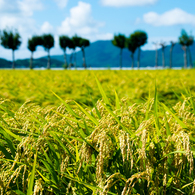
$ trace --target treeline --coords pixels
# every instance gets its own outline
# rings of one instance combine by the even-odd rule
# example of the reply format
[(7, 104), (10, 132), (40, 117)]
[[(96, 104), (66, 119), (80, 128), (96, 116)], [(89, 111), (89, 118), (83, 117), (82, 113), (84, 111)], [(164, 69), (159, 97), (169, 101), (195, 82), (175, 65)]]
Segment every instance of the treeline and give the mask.
[[(122, 68), (122, 57), (123, 49), (126, 48), (130, 51), (131, 61), (132, 62), (131, 67), (134, 68), (134, 54), (136, 50), (138, 50), (137, 67), (140, 68), (140, 61), (141, 47), (147, 43), (148, 36), (146, 32), (142, 31), (136, 31), (128, 37), (122, 34), (115, 35), (113, 41), (112, 39), (112, 44), (120, 49), (120, 58), (119, 67)], [(75, 53), (76, 48), (80, 48), (82, 52), (83, 56), (83, 66), (86, 70), (87, 67), (85, 57), (85, 48), (90, 45), (90, 41), (76, 35), (71, 38), (65, 35), (61, 35), (59, 38), (59, 45), (63, 51), (64, 57), (64, 68), (70, 68), (74, 66), (76, 67), (76, 51)], [(36, 50), (37, 46), (43, 46), (48, 55), (47, 69), (50, 69), (51, 65), (50, 60), (50, 50), (54, 45), (54, 39), (53, 35), (49, 34), (45, 34), (41, 36), (34, 36), (28, 40), (27, 48), (31, 51), (31, 55), (29, 68), (33, 70), (33, 55)], [(20, 34), (16, 31), (15, 32), (7, 30), (3, 30), (0, 41), (1, 44), (4, 48), (12, 50), (12, 56), (13, 60), (12, 67), (14, 70), (15, 66), (15, 62), (14, 51), (20, 48), (21, 42), (21, 38)], [(182, 30), (179, 39), (178, 37), (178, 42), (181, 46), (184, 52), (184, 68), (188, 67), (187, 55), (189, 55), (189, 67), (192, 68), (193, 66), (192, 57), (191, 53), (190, 48), (194, 41), (194, 37), (192, 35), (188, 35), (186, 31)], [(165, 56), (164, 51), (167, 45), (164, 41), (159, 43), (155, 42), (153, 43), (156, 47), (155, 67), (158, 68), (158, 46), (162, 47), (161, 48), (162, 54), (162, 65), (165, 69)], [(169, 68), (172, 68), (172, 55), (174, 47), (177, 42), (170, 41), (171, 46), (170, 51)], [(66, 49), (68, 48), (73, 51), (70, 56), (69, 63), (66, 55)]]
[[(69, 36), (61, 35), (63, 36), (59, 36), (59, 44), (62, 50), (63, 50), (64, 58), (64, 68), (66, 68), (74, 66), (76, 67), (76, 55), (75, 51), (78, 46), (81, 50), (83, 54), (83, 68), (87, 68), (85, 57), (85, 48), (90, 45), (90, 41), (87, 39), (80, 37), (76, 35), (71, 38), (67, 37)], [(27, 47), (31, 53), (30, 63), (29, 68), (33, 70), (33, 55), (36, 50), (37, 46), (41, 46), (44, 48), (48, 55), (47, 69), (50, 69), (51, 65), (50, 60), (50, 49), (54, 47), (54, 39), (53, 35), (49, 34), (45, 34), (41, 36), (33, 36), (32, 38), (28, 39), (28, 42)], [(12, 68), (15, 69), (15, 56), (14, 54), (15, 50), (19, 49), (20, 46), (22, 42), (21, 43), (21, 38), (20, 34), (16, 31), (15, 32), (6, 30), (3, 30), (3, 32), (1, 36), (1, 44), (4, 48), (13, 50), (12, 51)], [(70, 61), (69, 64), (66, 55), (66, 51), (67, 47), (73, 51), (70, 57)], [(73, 56), (74, 58), (74, 63), (73, 60)]]
[[(125, 37), (125, 35), (119, 34), (114, 36), (114, 38), (112, 41), (113, 45), (114, 45), (120, 48), (120, 68), (122, 68), (122, 53), (124, 48), (126, 48), (130, 51), (131, 55), (130, 54), (132, 61), (131, 67), (134, 68), (134, 54), (137, 49), (138, 51), (138, 55), (137, 64), (138, 70), (140, 67), (140, 58), (141, 46), (142, 46), (147, 43), (147, 41), (148, 37), (146, 32), (142, 31), (136, 31), (130, 35), (129, 37)], [(178, 42), (181, 46), (184, 52), (184, 66), (182, 67), (186, 68), (188, 67), (187, 54), (189, 55), (189, 67), (192, 68), (193, 66), (192, 57), (191, 53), (190, 48), (194, 41), (194, 37), (192, 35), (188, 35), (186, 31), (182, 29)], [(161, 48), (162, 54), (162, 65), (164, 69), (165, 67), (165, 56), (164, 51), (166, 47), (166, 43), (164, 42), (158, 43), (156, 42), (152, 43), (156, 46), (156, 50), (155, 65), (156, 69), (158, 66), (158, 46), (162, 47)], [(177, 42), (170, 41), (171, 46), (170, 51), (169, 68), (172, 68), (172, 57), (173, 49), (176, 43)]]

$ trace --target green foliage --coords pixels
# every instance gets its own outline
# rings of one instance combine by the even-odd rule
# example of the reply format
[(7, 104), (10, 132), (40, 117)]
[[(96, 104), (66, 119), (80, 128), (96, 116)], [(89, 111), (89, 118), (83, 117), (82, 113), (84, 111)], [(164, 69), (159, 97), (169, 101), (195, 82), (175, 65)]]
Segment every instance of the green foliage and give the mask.
[(59, 43), (62, 50), (63, 48), (64, 52), (69, 45), (70, 43), (70, 38), (67, 36), (62, 35), (62, 36), (59, 37)]
[(190, 35), (190, 37), (184, 29), (182, 29), (181, 34), (181, 36), (179, 38), (179, 43), (183, 46), (188, 46), (192, 45), (194, 41), (194, 37)]
[(42, 44), (46, 51), (49, 51), (53, 46), (54, 48), (54, 39), (53, 35), (49, 34), (44, 34), (42, 37), (42, 42), (43, 40)]
[(83, 49), (86, 47), (90, 46), (90, 41), (87, 39), (81, 38), (79, 42), (80, 47)]
[(122, 49), (125, 48), (126, 41), (126, 37), (124, 35), (120, 34), (119, 35), (115, 35), (113, 41), (112, 39), (112, 44)]
[(143, 31), (135, 31), (132, 35), (132, 39), (136, 40), (137, 44), (137, 47), (140, 47), (147, 43), (147, 40), (148, 36), (147, 38), (147, 33)]
[(81, 47), (80, 42), (82, 38), (77, 36), (78, 35), (76, 35), (72, 37), (72, 40), (75, 46), (75, 49), (77, 47)]
[(126, 39), (126, 46), (130, 52), (132, 52), (134, 54), (138, 46), (137, 45), (137, 39), (136, 38), (132, 33), (129, 38)]
[(4, 48), (8, 49), (12, 49), (12, 68), (15, 69), (15, 64), (14, 51), (18, 49), (20, 47), (21, 43), (21, 38), (18, 32), (17, 31), (13, 32), (14, 31), (3, 30), (3, 33), (0, 38), (1, 44)]
[(3, 32), (1, 36), (1, 44), (4, 48), (9, 49), (16, 50), (20, 47), (21, 43), (21, 38), (18, 32), (16, 30), (15, 32), (7, 30), (3, 30)]

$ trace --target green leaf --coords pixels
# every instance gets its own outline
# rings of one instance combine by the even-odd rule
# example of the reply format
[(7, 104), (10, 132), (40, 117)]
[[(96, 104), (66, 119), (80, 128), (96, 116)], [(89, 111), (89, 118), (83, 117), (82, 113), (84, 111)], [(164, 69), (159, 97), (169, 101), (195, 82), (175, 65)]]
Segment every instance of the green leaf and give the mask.
[(60, 140), (54, 132), (50, 132), (51, 134), (51, 136), (52, 134), (54, 138), (58, 141), (60, 145), (71, 157), (74, 161), (76, 160), (75, 157), (69, 150)]
[(37, 156), (37, 150), (35, 156), (34, 160), (33, 169), (31, 173), (30, 182), (29, 180), (29, 185), (27, 193), (27, 195), (32, 195), (33, 191), (34, 179), (35, 175), (35, 171)]
[(171, 136), (171, 133), (169, 125), (167, 119), (164, 107), (163, 106), (163, 111), (165, 119), (166, 130), (167, 136)]
[(58, 184), (58, 180), (57, 175), (53, 167), (54, 166), (52, 166), (45, 161), (43, 160), (40, 161), (44, 164), (44, 165), (50, 174), (51, 174), (52, 178), (52, 182), (53, 182), (57, 185)]
[[(155, 123), (157, 134), (159, 137), (160, 133), (160, 128), (158, 114), (158, 97), (157, 90), (156, 81), (155, 84), (155, 89), (154, 104), (154, 109)], [(157, 144), (157, 138), (155, 135), (155, 140)]]
[(0, 145), (0, 151), (2, 151), (6, 158), (9, 159), (13, 160), (13, 157), (12, 159), (11, 154), (7, 151), (5, 147)]
[(120, 102), (117, 94), (115, 90), (115, 101), (116, 107), (119, 111), (120, 107)]
[(106, 95), (106, 94), (103, 89), (102, 86), (96, 76), (94, 74), (98, 87), (103, 99), (106, 104), (110, 104), (110, 103)]
[(76, 102), (75, 103), (81, 110), (93, 123), (98, 126), (99, 124), (99, 122), (92, 116), (81, 106)]
[(129, 132), (131, 131), (127, 129), (120, 121), (116, 115), (112, 112), (110, 108), (107, 108), (109, 107), (103, 104), (105, 103), (100, 102), (105, 109), (113, 116), (118, 123), (125, 131), (131, 135), (133, 133)]
[(165, 105), (162, 103), (161, 104), (167, 112), (168, 112), (174, 117), (177, 122), (182, 128), (187, 129), (187, 127), (176, 115), (172, 113), (170, 109)]
[(4, 131), (6, 131), (9, 135), (13, 137), (17, 140), (21, 142), (23, 140), (21, 138), (13, 133), (9, 130), (3, 127), (1, 123), (0, 124), (0, 125)]
[(60, 98), (57, 94), (52, 91), (53, 94), (65, 105), (67, 109), (71, 114), (77, 118), (80, 118), (80, 116), (78, 116), (66, 102)]

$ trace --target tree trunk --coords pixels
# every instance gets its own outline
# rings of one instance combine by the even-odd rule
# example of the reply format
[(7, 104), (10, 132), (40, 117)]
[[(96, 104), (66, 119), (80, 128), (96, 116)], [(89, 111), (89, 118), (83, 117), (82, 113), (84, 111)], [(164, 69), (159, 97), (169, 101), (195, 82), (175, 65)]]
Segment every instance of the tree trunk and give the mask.
[(190, 64), (190, 68), (193, 68), (193, 65), (191, 53), (189, 46), (186, 48), (188, 48), (189, 58)]
[(131, 53), (132, 64), (131, 67), (133, 70), (134, 66), (134, 53)]
[(184, 68), (187, 68), (187, 51), (186, 46), (183, 46), (182, 48), (184, 51)]
[(30, 67), (28, 68), (33, 69), (33, 52), (31, 52)]
[(155, 64), (156, 69), (158, 66), (158, 49), (156, 47), (156, 51)]
[(170, 65), (169, 67), (171, 70), (172, 66), (172, 56), (173, 46), (171, 46), (170, 51)]
[(86, 70), (87, 67), (86, 64), (85, 53), (84, 48), (82, 48), (83, 58), (83, 66)]
[(50, 50), (48, 48), (48, 59), (47, 68), (49, 71), (50, 67)]
[(77, 65), (76, 58), (76, 53), (74, 49), (74, 62), (75, 60), (74, 65), (75, 69)]
[(140, 67), (140, 56), (141, 50), (139, 46), (138, 48), (138, 57), (137, 64), (138, 70)]
[(64, 68), (66, 69), (68, 67), (67, 63), (66, 50), (65, 48), (64, 51)]
[(123, 49), (121, 47), (120, 52), (120, 69), (122, 69), (122, 53)]
[(162, 48), (162, 65), (164, 69), (165, 67), (165, 61), (164, 48)]
[(71, 69), (72, 65), (73, 53), (73, 51), (70, 56), (69, 69)]
[(14, 50), (12, 50), (12, 69), (15, 69), (15, 61)]

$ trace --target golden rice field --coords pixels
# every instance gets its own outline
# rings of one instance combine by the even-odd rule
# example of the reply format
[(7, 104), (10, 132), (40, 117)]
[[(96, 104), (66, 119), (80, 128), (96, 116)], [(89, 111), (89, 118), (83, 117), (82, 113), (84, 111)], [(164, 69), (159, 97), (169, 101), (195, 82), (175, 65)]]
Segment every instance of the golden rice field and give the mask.
[(138, 71), (115, 71), (111, 70), (101, 71), (38, 71), (0, 70), (0, 194), (41, 195), (105, 195), (109, 194), (120, 195), (138, 194), (143, 195), (195, 194), (195, 70), (168, 70), (148, 71), (144, 70)]

